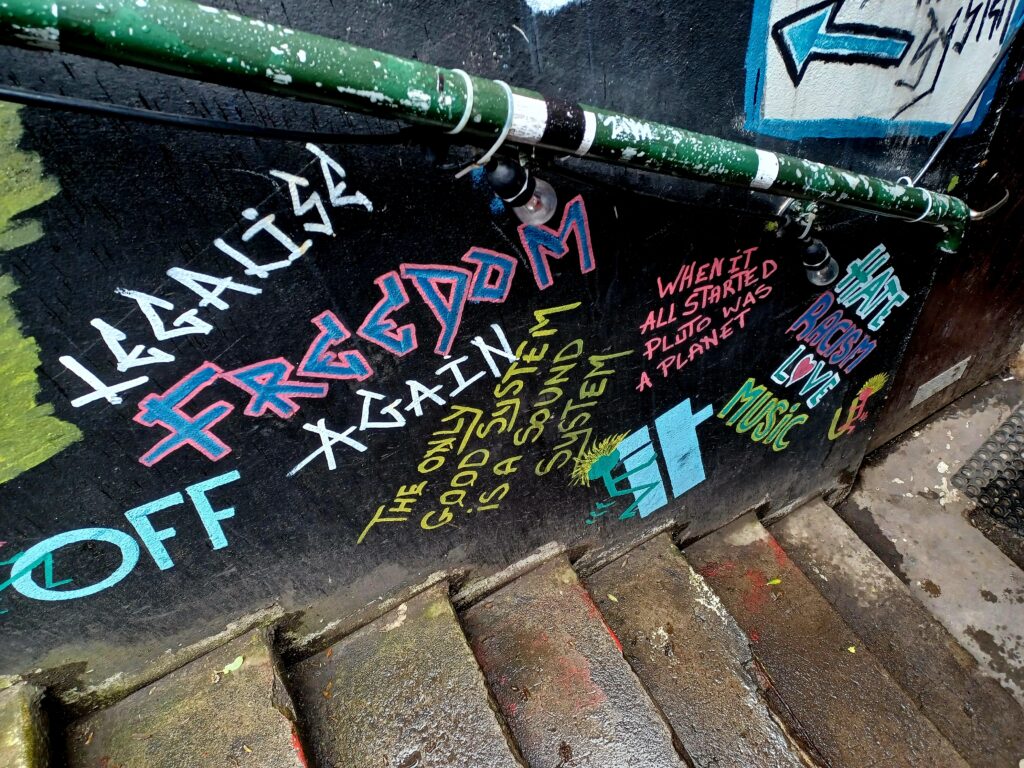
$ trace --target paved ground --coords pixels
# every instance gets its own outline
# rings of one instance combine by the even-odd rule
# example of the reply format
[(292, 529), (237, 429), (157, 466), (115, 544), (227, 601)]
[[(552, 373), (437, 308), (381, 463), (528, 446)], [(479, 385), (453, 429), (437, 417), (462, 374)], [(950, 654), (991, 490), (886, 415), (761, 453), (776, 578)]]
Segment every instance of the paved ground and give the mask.
[(594, 599), (623, 646), (624, 655), (670, 723), (694, 768), (799, 768), (801, 761), (770, 713), (753, 671), (753, 658), (745, 636), (715, 594), (689, 564), (667, 534), (662, 534), (592, 574), (586, 581)]
[(1024, 384), (1016, 379), (997, 379), (972, 392), (871, 457), (863, 467), (854, 491), (836, 510), (921, 602), (980, 663), (981, 667), (1007, 687), (1024, 703), (1024, 572), (967, 519), (972, 504), (949, 480), (1024, 399)]
[(610, 768), (684, 768), (668, 725), (621, 654), (619, 642), (563, 555), (533, 570), (470, 608), (463, 616), (472, 647), (527, 763), (532, 768)]

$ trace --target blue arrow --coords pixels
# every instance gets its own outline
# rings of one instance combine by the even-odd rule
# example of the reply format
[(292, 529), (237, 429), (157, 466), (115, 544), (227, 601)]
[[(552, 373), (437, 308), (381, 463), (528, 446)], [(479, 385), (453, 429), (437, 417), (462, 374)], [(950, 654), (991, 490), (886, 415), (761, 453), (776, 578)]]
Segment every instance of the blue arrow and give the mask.
[(899, 64), (915, 39), (909, 31), (866, 24), (839, 24), (835, 20), (845, 0), (825, 0), (779, 20), (772, 28), (772, 36), (778, 46), (794, 85), (799, 85), (810, 63), (815, 60), (867, 64), (880, 67), (891, 67)]

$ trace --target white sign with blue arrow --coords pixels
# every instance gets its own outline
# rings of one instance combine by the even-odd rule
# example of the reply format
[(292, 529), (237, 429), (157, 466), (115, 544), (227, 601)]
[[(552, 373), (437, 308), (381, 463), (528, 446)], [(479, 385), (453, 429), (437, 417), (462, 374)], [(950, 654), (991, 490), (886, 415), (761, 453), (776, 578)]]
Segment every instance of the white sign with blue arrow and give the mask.
[[(957, 0), (914, 2), (906, 0), (756, 0), (746, 63), (746, 128), (756, 132), (785, 138), (871, 136), (897, 134), (934, 135), (947, 130), (984, 76), (1007, 36), (1024, 21), (1024, 0)], [(961, 130), (968, 133), (979, 126), (994, 95), (995, 79)]]

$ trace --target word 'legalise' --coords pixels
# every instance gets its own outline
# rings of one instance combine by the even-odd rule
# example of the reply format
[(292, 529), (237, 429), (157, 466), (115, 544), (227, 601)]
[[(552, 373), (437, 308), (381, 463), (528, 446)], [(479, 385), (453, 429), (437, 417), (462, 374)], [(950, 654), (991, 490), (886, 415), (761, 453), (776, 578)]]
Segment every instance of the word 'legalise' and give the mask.
[[(222, 237), (212, 242), (215, 249), (243, 268), (245, 276), (265, 280), (274, 272), (289, 267), (310, 251), (314, 244), (312, 237), (333, 237), (336, 231), (320, 193), (313, 191), (303, 200), (299, 193), (312, 183), (304, 177), (272, 169), (269, 175), (287, 184), (293, 214), (296, 219), (315, 213), (311, 219), (296, 221), (310, 237), (299, 243), (281, 227), (278, 214), (261, 215), (254, 207), (242, 211), (242, 218), (252, 222), (240, 235), (240, 243), (230, 244)], [(152, 337), (157, 344), (188, 335), (208, 335), (215, 326), (200, 314), (201, 310), (226, 311), (231, 305), (221, 296), (228, 291), (249, 296), (261, 294), (263, 289), (229, 276), (217, 276), (181, 267), (171, 267), (165, 275), (199, 297), (196, 305), (179, 314), (171, 301), (142, 291), (118, 288), (116, 294), (134, 302), (149, 323)], [(175, 362), (175, 355), (161, 347), (126, 343), (128, 335), (102, 318), (95, 318), (90, 323), (99, 333), (120, 372)], [(93, 389), (70, 400), (74, 408), (101, 401), (116, 405), (123, 403), (122, 393), (148, 383), (148, 375), (108, 384), (73, 356), (64, 355), (59, 362)], [(318, 163), (331, 208), (360, 207), (372, 213), (372, 202), (362, 192), (347, 193), (346, 170), (315, 144), (305, 146)]]

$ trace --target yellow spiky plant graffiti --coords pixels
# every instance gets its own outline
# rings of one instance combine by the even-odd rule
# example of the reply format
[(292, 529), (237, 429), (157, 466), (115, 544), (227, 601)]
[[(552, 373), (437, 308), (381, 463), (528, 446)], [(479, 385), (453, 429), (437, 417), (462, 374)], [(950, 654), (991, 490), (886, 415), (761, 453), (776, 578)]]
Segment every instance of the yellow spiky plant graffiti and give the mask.
[(607, 437), (595, 443), (575, 460), (575, 465), (571, 473), (572, 485), (581, 486), (590, 486), (589, 472), (596, 461), (603, 457), (610, 456), (629, 433), (622, 433)]
[(888, 383), (888, 375), (884, 373), (881, 373), (869, 378), (861, 388), (869, 390), (873, 393), (876, 393), (882, 389)]

